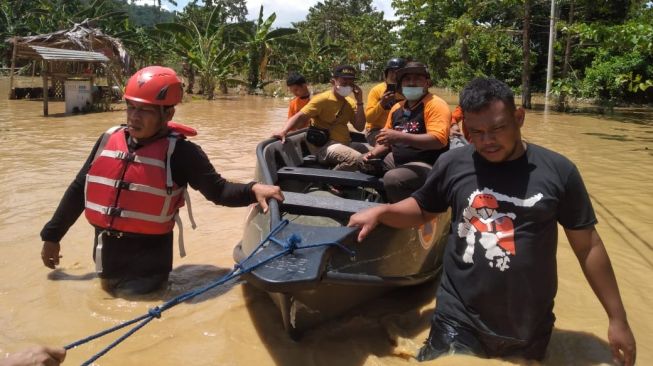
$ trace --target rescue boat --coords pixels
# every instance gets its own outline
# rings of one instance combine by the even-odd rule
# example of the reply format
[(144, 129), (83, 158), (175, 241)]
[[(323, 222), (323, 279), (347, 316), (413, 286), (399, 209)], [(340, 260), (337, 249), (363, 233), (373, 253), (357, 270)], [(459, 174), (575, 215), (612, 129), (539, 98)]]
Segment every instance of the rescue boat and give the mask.
[[(432, 221), (418, 228), (397, 229), (382, 225), (377, 226), (362, 243), (356, 242), (357, 230), (347, 227), (349, 217), (357, 212), (386, 202), (382, 178), (360, 172), (335, 171), (318, 164), (310, 153), (305, 141), (306, 129), (288, 135), (284, 144), (279, 139), (267, 139), (257, 146), (256, 178), (259, 182), (281, 186), (285, 199), (283, 203), (270, 202), (268, 213), (264, 213), (256, 206), (250, 207), (242, 240), (234, 249), (233, 257), (238, 263), (251, 255), (253, 260), (268, 258), (284, 249), (284, 243), (293, 242), (297, 249), (243, 276), (249, 284), (268, 293), (281, 312), (281, 320), (286, 331), (293, 339), (297, 339), (307, 330), (336, 317), (356, 306), (400, 287), (413, 286), (436, 280), (441, 270), (442, 255), (450, 223), (450, 213), (440, 214)], [(274, 229), (275, 240), (258, 247)], [(352, 133), (352, 140), (364, 142), (363, 134)], [(334, 185), (339, 187), (338, 194), (332, 194)]]

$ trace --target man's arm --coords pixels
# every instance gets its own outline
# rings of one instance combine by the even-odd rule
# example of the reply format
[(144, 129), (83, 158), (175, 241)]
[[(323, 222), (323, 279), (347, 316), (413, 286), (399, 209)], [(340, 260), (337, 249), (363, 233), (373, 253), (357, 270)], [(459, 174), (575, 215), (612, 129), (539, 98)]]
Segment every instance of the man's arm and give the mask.
[(310, 117), (303, 113), (304, 112), (299, 111), (294, 115), (290, 118), (287, 121), (283, 128), (279, 131), (274, 133), (272, 136), (281, 139), (283, 144), (285, 141), (285, 137), (289, 131), (307, 123)]
[(355, 85), (353, 87), (353, 92), (355, 97), (356, 103), (355, 115), (354, 120), (352, 124), (356, 130), (360, 132), (364, 130), (366, 122), (365, 111), (363, 107), (363, 102), (362, 95), (363, 93), (359, 86)]
[[(375, 87), (371, 89), (368, 95), (367, 102), (365, 106), (365, 111), (366, 121), (373, 122), (371, 121), (376, 121), (387, 111), (385, 107), (389, 99), (393, 98), (394, 93), (386, 92), (382, 92), (380, 88)], [(374, 128), (379, 128), (383, 126), (371, 126)]]
[(350, 227), (360, 227), (360, 232), (358, 236), (358, 242), (363, 241), (368, 234), (380, 223), (395, 228), (404, 228), (415, 227), (431, 220), (438, 214), (422, 210), (414, 198), (410, 197), (397, 203), (382, 205), (359, 212), (351, 216), (348, 225)]
[(216, 171), (206, 155), (199, 146), (187, 141), (180, 141), (171, 158), (173, 180), (180, 186), (188, 185), (201, 192), (206, 199), (214, 203), (230, 207), (238, 207), (245, 206), (251, 203), (259, 202), (265, 211), (267, 207), (266, 199), (273, 198), (283, 201), (283, 197), (279, 187), (252, 182), (246, 184), (229, 182)]
[(86, 161), (77, 174), (74, 180), (69, 185), (51, 219), (45, 224), (40, 233), (43, 244), (41, 255), (42, 260), (45, 266), (52, 269), (59, 264), (60, 242), (70, 228), (76, 221), (84, 210), (84, 189), (86, 177), (102, 138), (101, 136), (97, 141)]
[(32, 348), (9, 355), (4, 359), (0, 361), (0, 366), (58, 366), (63, 362), (66, 356), (66, 350), (62, 348), (40, 347), (32, 347)]
[(607, 313), (609, 320), (608, 338), (613, 356), (618, 363), (628, 366), (634, 365), (636, 357), (636, 343), (628, 322), (612, 266), (604, 245), (595, 227), (591, 226), (590, 228), (578, 230), (565, 229), (566, 235), (577, 257), (585, 276), (597, 297)]

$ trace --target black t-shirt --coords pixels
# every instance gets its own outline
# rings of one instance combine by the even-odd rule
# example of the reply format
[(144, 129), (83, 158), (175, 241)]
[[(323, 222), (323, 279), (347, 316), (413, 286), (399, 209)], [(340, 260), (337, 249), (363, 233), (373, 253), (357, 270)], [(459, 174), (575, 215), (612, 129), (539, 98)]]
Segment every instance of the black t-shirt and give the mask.
[[(427, 133), (424, 112), (424, 101), (422, 100), (412, 109), (405, 106), (397, 109), (391, 115), (392, 128), (397, 131), (414, 134), (423, 134)], [(438, 150), (426, 150), (411, 146), (404, 143), (393, 143), (392, 148), (393, 158), (397, 166), (413, 162), (424, 162), (431, 165), (435, 163), (440, 154), (448, 150), (448, 146)], [(431, 94), (425, 94), (424, 98)]]
[(436, 311), (476, 329), (482, 333), (521, 340), (532, 340), (550, 331), (554, 323), (553, 302), (557, 289), (556, 252), (557, 242), (557, 222), (567, 229), (582, 229), (597, 223), (589, 197), (577, 168), (566, 157), (536, 145), (528, 144), (525, 154), (515, 160), (499, 163), (491, 163), (481, 157), (471, 145), (445, 153), (437, 161), (424, 186), (413, 195), (422, 209), (431, 212), (441, 212), (452, 207), (452, 231), (445, 251), (442, 281), (437, 293)]

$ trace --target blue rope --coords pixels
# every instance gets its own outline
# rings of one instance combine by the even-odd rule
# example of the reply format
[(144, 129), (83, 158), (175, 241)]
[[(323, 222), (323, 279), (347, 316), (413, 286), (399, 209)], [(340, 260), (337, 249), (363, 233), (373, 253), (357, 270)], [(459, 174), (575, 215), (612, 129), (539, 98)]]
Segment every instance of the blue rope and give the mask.
[[(217, 280), (204, 286), (177, 296), (171, 299), (159, 306), (149, 309), (148, 313), (77, 341), (64, 346), (64, 349), (68, 350), (76, 347), (133, 324), (139, 323), (99, 352), (82, 364), (82, 366), (87, 366), (94, 362), (151, 321), (155, 318), (160, 318), (163, 312), (181, 303), (191, 299), (242, 275), (250, 272), (263, 265), (287, 254), (293, 253), (295, 249), (304, 249), (325, 246), (336, 246), (345, 251), (353, 258), (356, 252), (336, 242), (328, 242), (310, 245), (298, 248), (298, 245), (302, 240), (300, 236), (294, 233), (286, 240), (280, 240), (274, 237), (274, 236), (289, 224), (289, 220), (283, 220), (274, 228), (270, 232), (247, 257), (240, 262), (234, 265), (234, 269), (224, 276)], [(253, 257), (267, 242), (272, 242), (281, 246), (283, 249), (282, 251), (246, 268), (245, 263)]]

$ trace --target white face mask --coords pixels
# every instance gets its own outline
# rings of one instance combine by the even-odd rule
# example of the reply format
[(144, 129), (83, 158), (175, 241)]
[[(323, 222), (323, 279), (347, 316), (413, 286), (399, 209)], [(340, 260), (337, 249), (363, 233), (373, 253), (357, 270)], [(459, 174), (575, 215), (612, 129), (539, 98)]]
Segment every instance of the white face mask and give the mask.
[(424, 88), (422, 87), (402, 87), (401, 90), (401, 94), (404, 95), (407, 100), (411, 101), (415, 101), (419, 99), (424, 93)]
[(347, 97), (348, 96), (352, 93), (353, 89), (351, 86), (336, 86), (336, 92), (343, 97)]

